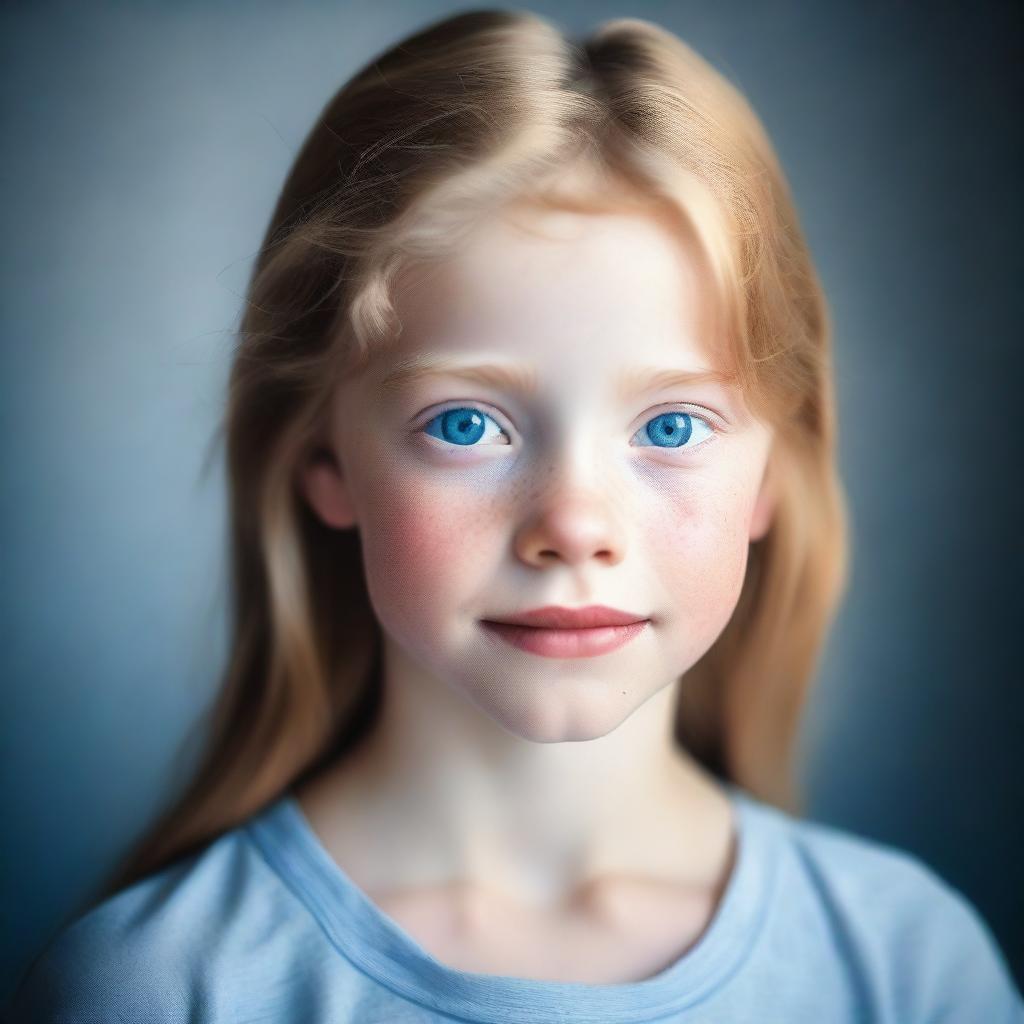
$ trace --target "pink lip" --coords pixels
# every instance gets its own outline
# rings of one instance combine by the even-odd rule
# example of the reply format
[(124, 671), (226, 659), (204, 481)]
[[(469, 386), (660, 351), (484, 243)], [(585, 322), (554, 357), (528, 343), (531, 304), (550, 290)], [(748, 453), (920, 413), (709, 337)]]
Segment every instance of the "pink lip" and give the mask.
[(483, 620), (483, 626), (514, 646), (531, 653), (554, 658), (568, 658), (591, 657), (611, 652), (626, 644), (645, 628), (647, 621), (634, 622), (628, 625), (570, 629), (560, 629), (524, 626)]
[(601, 605), (591, 605), (579, 608), (572, 608), (560, 606), (547, 606), (504, 617), (499, 620), (484, 620), (523, 626), (540, 627), (568, 630), (606, 626), (621, 626), (646, 621), (645, 616)]
[(633, 614), (601, 606), (590, 606), (580, 609), (561, 608), (549, 606), (517, 615), (510, 621), (481, 620), (486, 628), (517, 648), (546, 657), (559, 658), (591, 657), (611, 652), (625, 645), (642, 631), (649, 620)]

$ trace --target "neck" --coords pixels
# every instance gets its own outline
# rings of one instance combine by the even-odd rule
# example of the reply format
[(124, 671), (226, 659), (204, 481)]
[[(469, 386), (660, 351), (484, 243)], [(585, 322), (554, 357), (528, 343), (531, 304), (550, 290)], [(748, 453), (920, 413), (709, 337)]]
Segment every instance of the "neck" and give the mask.
[[(371, 734), (358, 748), (305, 787), (299, 797), (329, 849), (340, 850), (367, 890), (457, 883), (509, 893), (526, 902), (542, 904), (560, 902), (597, 881), (614, 877), (651, 877), (698, 887), (716, 884), (732, 829), (731, 808), (719, 784), (678, 746), (672, 734), (678, 683), (662, 688), (605, 736), (578, 741), (544, 743), (525, 739), (501, 727), (463, 695), (408, 661), (395, 645), (384, 644), (382, 713)], [(414, 851), (416, 856), (395, 858), (395, 851)]]

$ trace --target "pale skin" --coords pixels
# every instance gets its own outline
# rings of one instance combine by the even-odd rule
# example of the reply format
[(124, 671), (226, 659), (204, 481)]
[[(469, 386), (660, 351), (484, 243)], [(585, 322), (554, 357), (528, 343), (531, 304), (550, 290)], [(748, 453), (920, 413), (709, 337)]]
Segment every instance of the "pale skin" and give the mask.
[[(635, 367), (696, 371), (720, 368), (720, 330), (707, 272), (690, 238), (657, 216), (509, 210), (480, 226), (454, 257), (403, 281), (395, 297), (403, 333), (361, 376), (340, 385), (323, 440), (333, 457), (310, 460), (300, 475), (304, 496), (326, 525), (360, 531), (370, 597), (384, 636), (384, 714), (359, 749), (303, 786), (296, 795), (326, 849), (365, 893), (436, 958), (458, 969), (549, 980), (621, 983), (651, 977), (685, 954), (708, 928), (735, 862), (733, 809), (717, 781), (681, 750), (671, 736), (678, 681), (724, 630), (740, 594), (750, 544), (770, 527), (773, 504), (768, 467), (773, 432), (749, 412), (738, 389), (720, 382), (695, 382), (619, 394), (620, 379)], [(489, 637), (479, 620), (550, 604), (577, 607), (594, 602), (650, 617), (642, 633), (617, 651), (593, 657), (551, 659)], [(516, 366), (535, 373), (534, 392), (443, 374), (385, 392), (380, 382), (411, 356)], [(652, 419), (672, 411), (690, 414), (691, 435), (683, 447), (658, 447), (645, 431)], [(483, 414), (484, 434), (472, 444), (451, 443), (441, 428), (441, 413), (459, 407)]]

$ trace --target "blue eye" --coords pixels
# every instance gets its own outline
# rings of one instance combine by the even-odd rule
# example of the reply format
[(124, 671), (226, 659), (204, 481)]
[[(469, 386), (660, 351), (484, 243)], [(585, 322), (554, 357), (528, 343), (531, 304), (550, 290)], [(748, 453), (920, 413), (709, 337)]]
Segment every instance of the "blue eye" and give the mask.
[[(696, 427), (698, 442), (688, 447), (696, 448), (706, 437), (714, 434), (713, 428), (701, 417), (678, 411), (671, 411), (659, 415), (648, 421), (644, 430), (638, 432), (638, 437), (641, 433), (651, 440), (653, 447), (678, 448), (684, 446), (693, 437)], [(704, 430), (704, 436), (700, 435)]]
[[(507, 434), (491, 416), (477, 407), (461, 406), (442, 411), (423, 426), (422, 431), (442, 441), (462, 447), (481, 446), (476, 443), (483, 439), (505, 438), (496, 443), (506, 445), (511, 443)], [(688, 445), (689, 449), (698, 448), (702, 442), (715, 433), (714, 428), (702, 417), (679, 411), (670, 411), (652, 418), (636, 436), (644, 435), (651, 442), (641, 447), (682, 448), (696, 435), (696, 443)], [(488, 423), (493, 426), (488, 430)]]
[[(460, 446), (472, 446), (485, 435), (485, 421), (493, 423), (499, 433), (505, 433), (489, 415), (474, 407), (460, 407), (447, 410), (430, 420), (423, 429), (430, 435)], [(434, 423), (439, 424), (440, 435), (430, 429)], [(490, 436), (494, 436), (493, 431)]]

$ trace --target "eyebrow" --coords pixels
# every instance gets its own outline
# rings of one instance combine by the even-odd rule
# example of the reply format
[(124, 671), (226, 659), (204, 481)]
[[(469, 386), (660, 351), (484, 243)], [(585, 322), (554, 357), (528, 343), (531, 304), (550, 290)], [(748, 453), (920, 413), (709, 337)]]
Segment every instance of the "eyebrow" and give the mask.
[[(512, 363), (465, 364), (453, 359), (438, 357), (413, 356), (397, 364), (379, 385), (387, 393), (397, 393), (426, 379), (441, 376), (449, 376), (526, 395), (535, 394), (538, 384), (538, 374), (534, 368)], [(736, 374), (708, 369), (690, 370), (679, 368), (650, 367), (636, 366), (627, 369), (619, 381), (618, 393), (620, 398), (628, 399), (647, 392), (674, 386), (690, 386), (707, 383), (717, 383), (731, 386), (736, 383)]]

